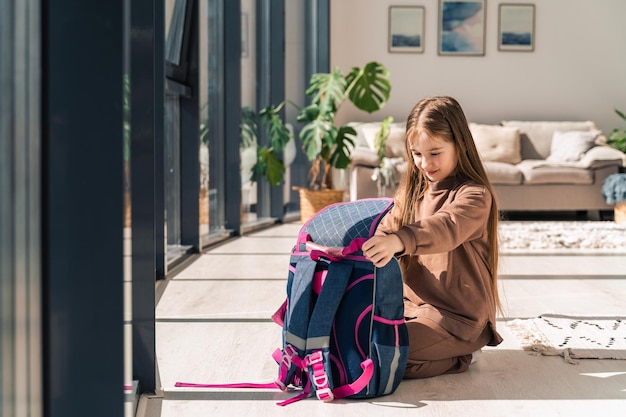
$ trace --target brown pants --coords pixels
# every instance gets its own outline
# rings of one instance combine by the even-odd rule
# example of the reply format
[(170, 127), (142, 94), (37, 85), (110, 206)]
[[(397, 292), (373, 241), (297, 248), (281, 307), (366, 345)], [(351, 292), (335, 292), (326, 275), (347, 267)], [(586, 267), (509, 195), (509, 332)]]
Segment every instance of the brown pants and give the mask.
[(491, 337), (491, 332), (488, 325), (476, 341), (471, 343), (454, 336), (430, 320), (418, 318), (406, 320), (409, 338), (409, 351), (407, 367), (403, 378), (424, 378), (449, 373), (458, 373), (466, 371), (471, 363), (472, 353), (480, 349), (488, 343)]

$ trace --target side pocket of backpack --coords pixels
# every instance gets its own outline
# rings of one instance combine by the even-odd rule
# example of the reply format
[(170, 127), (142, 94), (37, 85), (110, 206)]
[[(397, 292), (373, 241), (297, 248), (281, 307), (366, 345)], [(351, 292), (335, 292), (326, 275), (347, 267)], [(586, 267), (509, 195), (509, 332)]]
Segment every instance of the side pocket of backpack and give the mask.
[(404, 319), (398, 320), (390, 320), (375, 316), (373, 322), (373, 326), (371, 346), (371, 358), (376, 364), (375, 368), (377, 372), (374, 376), (369, 388), (370, 394), (375, 393), (378, 395), (386, 395), (394, 392), (403, 378), (407, 362), (408, 354), (408, 335)]

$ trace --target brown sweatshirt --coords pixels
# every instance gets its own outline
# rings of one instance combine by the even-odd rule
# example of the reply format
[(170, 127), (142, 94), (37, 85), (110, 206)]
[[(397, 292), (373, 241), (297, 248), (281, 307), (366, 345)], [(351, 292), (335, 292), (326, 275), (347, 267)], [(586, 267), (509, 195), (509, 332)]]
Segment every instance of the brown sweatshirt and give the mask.
[(382, 221), (377, 229), (378, 234), (396, 233), (406, 248), (399, 256), (409, 256), (408, 267), (403, 270), (405, 307), (405, 315), (408, 319), (417, 317), (430, 319), (461, 339), (472, 342), (478, 338), (486, 326), (490, 326), (493, 335), (488, 345), (495, 346), (503, 340), (495, 329), (496, 306), (492, 292), (492, 283), (488, 265), (489, 249), (488, 222), (491, 205), (491, 195), (485, 187), (464, 178), (451, 177), (441, 181), (430, 183), (425, 195), (416, 205), (415, 222), (394, 231), (392, 219), (396, 215), (397, 205)]

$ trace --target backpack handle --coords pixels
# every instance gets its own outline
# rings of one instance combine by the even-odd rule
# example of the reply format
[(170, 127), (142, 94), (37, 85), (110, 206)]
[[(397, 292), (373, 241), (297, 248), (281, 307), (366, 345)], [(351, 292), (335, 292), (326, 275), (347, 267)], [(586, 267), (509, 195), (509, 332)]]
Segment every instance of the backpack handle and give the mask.
[(324, 257), (336, 262), (341, 260), (346, 256), (361, 250), (363, 243), (369, 239), (366, 238), (356, 238), (351, 241), (349, 245), (344, 247), (330, 247), (321, 245), (309, 240), (305, 243), (306, 250), (310, 252), (310, 256), (315, 260), (319, 260), (319, 258)]

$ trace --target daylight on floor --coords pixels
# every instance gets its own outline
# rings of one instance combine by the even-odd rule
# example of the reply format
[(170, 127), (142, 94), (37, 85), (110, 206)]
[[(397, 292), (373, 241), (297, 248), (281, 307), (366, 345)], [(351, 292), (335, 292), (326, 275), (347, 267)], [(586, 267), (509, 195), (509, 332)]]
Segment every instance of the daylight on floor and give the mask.
[(0, 417), (173, 417), (302, 415), (540, 417), (589, 415), (622, 416), (626, 407), (626, 86), (623, 80), (626, 2), (618, 0), (513, 3), (486, 0), (399, 2), (388, 0), (181, 0), (104, 2), (5, 0), (0, 7), (0, 79), (3, 88), (0, 127)]

